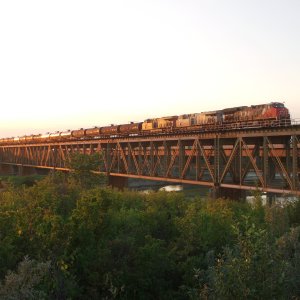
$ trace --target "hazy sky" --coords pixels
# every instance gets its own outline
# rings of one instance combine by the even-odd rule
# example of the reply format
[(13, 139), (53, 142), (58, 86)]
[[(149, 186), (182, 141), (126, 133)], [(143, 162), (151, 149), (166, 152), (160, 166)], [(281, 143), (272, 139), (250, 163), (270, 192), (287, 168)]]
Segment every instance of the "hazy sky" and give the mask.
[(132, 121), (143, 121), (145, 118), (213, 110), (232, 106), (265, 103), (272, 101), (284, 101), (294, 118), (300, 117), (300, 0), (207, 0), (113, 1), (86, 1), (0, 0), (0, 136), (4, 137), (59, 130), (72, 129)]

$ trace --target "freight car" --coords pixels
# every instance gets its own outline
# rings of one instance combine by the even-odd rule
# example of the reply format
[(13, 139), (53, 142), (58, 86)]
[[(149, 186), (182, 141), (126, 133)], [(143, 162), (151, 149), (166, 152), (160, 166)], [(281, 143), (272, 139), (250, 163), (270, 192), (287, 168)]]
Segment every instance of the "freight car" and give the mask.
[(113, 124), (109, 126), (89, 128), (87, 129), (81, 128), (77, 130), (59, 131), (53, 133), (7, 138), (0, 139), (0, 145), (33, 143), (44, 142), (54, 142), (72, 140), (102, 138), (109, 138), (118, 137), (167, 133), (173, 132), (173, 133), (193, 131), (198, 132), (209, 130), (226, 130), (236, 128), (244, 129), (252, 127), (260, 127), (290, 125), (291, 121), (289, 112), (282, 102), (272, 102), (266, 104), (228, 108), (221, 110), (197, 113), (148, 119), (143, 122), (117, 125)]
[(139, 133), (142, 129), (142, 126), (143, 122), (136, 123), (132, 122), (130, 124), (126, 124), (120, 125), (119, 130), (120, 133), (123, 134), (135, 134)]

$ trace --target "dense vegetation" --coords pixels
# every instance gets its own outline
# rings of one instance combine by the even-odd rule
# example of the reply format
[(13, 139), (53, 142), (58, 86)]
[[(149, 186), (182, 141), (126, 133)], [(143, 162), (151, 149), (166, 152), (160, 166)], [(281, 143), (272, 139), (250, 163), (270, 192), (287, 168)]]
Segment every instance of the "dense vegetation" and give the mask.
[(221, 200), (216, 201), (201, 199), (186, 200), (183, 194), (165, 192), (146, 194), (134, 192), (119, 192), (95, 185), (96, 180), (84, 172), (74, 172), (72, 176), (57, 173), (52, 174), (30, 186), (8, 184), (0, 194), (0, 299), (234, 299), (300, 299), (300, 202), (262, 207), (259, 195), (254, 205)]

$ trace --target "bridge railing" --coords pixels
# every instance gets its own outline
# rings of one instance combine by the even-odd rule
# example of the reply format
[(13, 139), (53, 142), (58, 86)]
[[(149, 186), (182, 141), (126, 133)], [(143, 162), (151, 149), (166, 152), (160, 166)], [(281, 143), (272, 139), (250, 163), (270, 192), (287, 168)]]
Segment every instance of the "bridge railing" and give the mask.
[(238, 121), (234, 122), (225, 124), (221, 124), (217, 125), (216, 129), (219, 130), (224, 130), (245, 129), (259, 128), (276, 127), (288, 127), (294, 125), (299, 125), (300, 123), (300, 119), (282, 119), (278, 120), (258, 120)]

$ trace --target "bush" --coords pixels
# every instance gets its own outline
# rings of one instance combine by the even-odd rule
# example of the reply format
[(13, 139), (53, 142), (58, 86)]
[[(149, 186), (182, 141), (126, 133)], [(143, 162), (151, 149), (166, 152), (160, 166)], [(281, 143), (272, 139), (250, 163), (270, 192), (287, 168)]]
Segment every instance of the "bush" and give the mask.
[(258, 203), (254, 205), (222, 200), (186, 199), (184, 195), (164, 192), (145, 194), (127, 191), (121, 193), (98, 185), (93, 180), (80, 183), (82, 172), (77, 179), (72, 175), (54, 173), (30, 187), (9, 187), (0, 193), (0, 266), (1, 296), (18, 298), (35, 297), (50, 299), (195, 299), (203, 298), (218, 299), (244, 298), (263, 299), (284, 299), (299, 298), (300, 256), (298, 217), (299, 204), (265, 207)]

